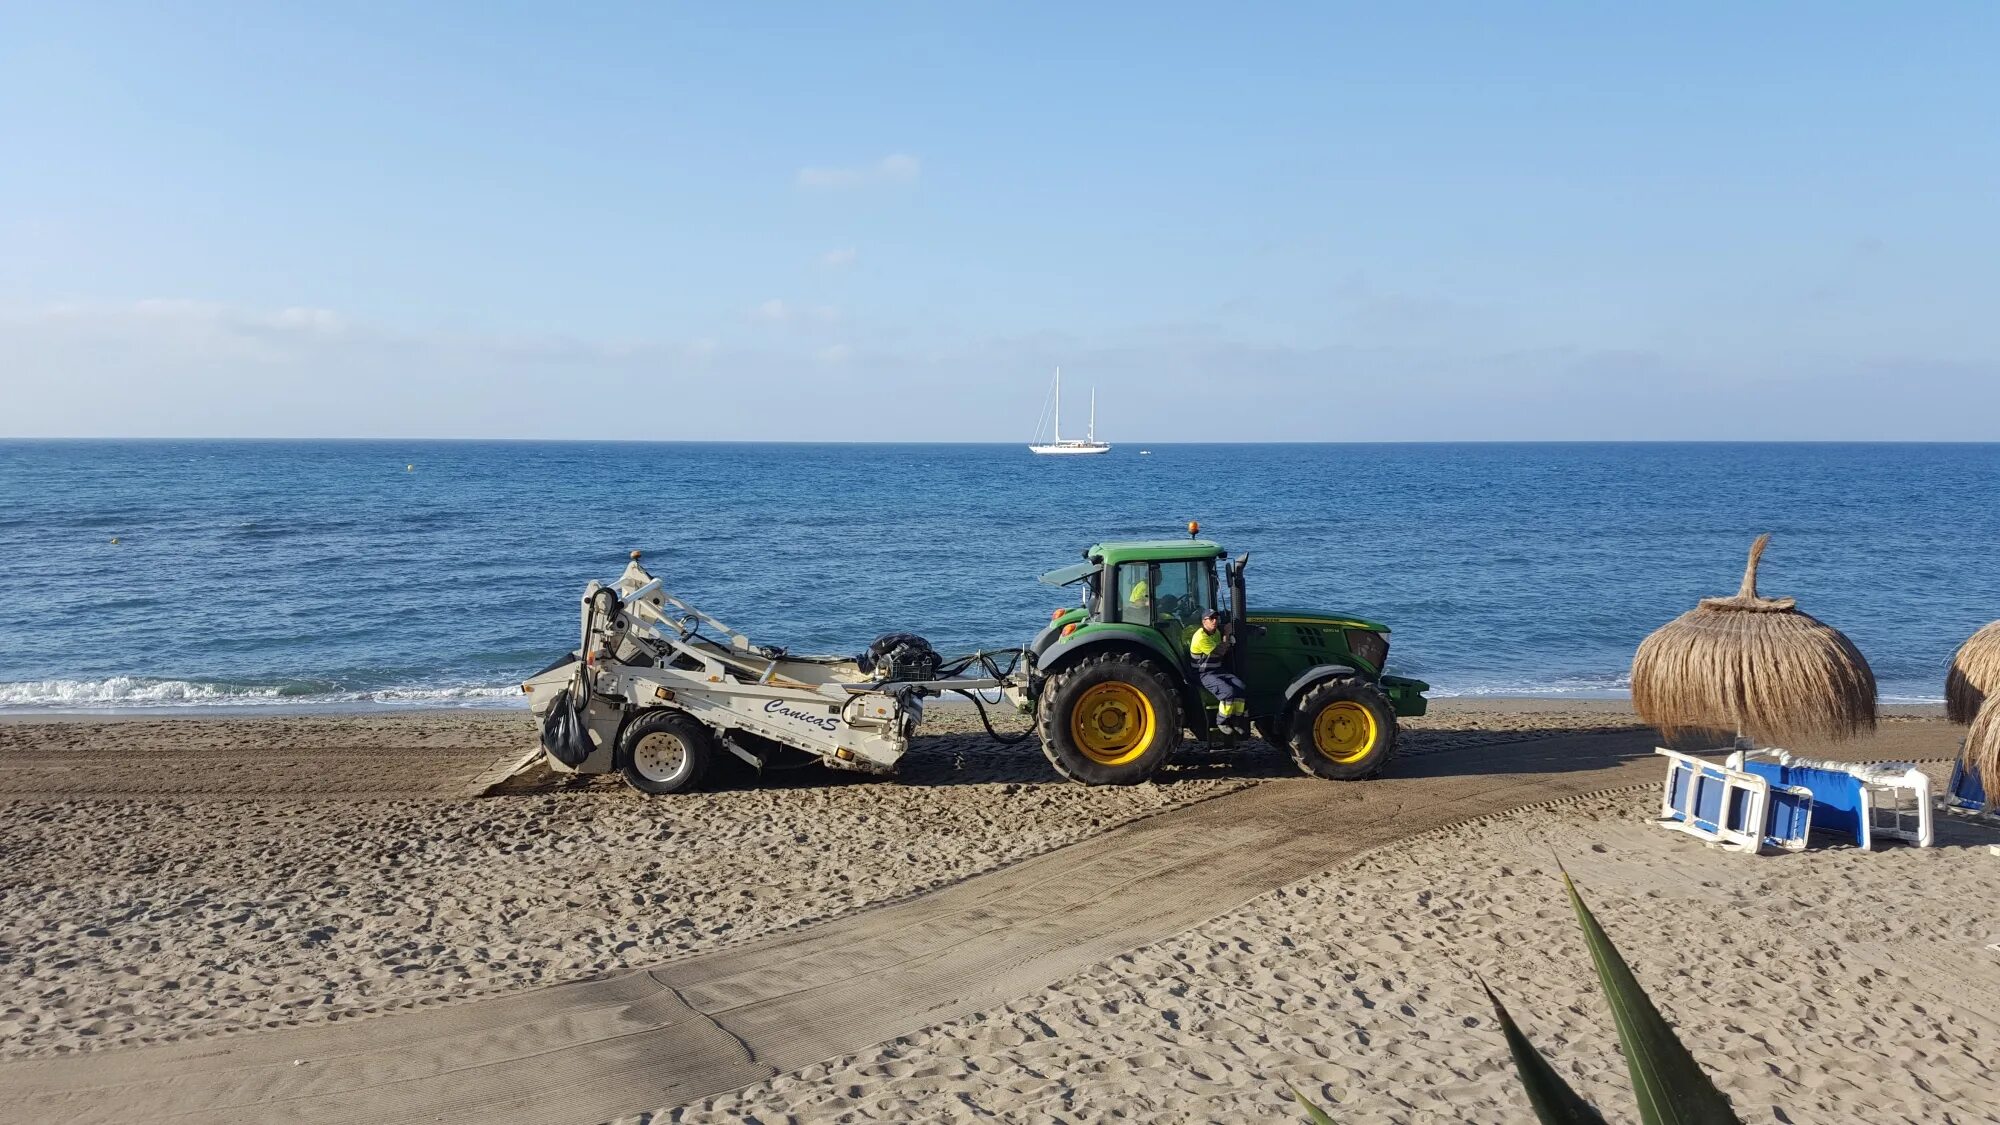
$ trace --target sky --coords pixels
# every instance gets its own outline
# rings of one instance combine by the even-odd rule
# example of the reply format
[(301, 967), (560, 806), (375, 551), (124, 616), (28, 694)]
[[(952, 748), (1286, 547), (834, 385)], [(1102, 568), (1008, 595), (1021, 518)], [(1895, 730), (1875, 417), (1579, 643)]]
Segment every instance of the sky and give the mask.
[(1106, 440), (1993, 440), (2000, 411), (2000, 5), (1448, 4), (100, 5), (0, 3), (0, 435), (1027, 441), (1060, 364), (1071, 432), (1092, 386)]

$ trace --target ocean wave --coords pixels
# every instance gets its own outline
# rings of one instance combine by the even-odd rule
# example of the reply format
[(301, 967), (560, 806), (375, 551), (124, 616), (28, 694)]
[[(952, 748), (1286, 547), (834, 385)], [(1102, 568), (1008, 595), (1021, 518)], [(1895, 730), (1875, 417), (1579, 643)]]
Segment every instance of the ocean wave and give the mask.
[(113, 707), (117, 706), (210, 705), (234, 702), (279, 701), (280, 687), (241, 687), (192, 681), (119, 676), (98, 680), (61, 679), (0, 683), (0, 707)]
[(1552, 677), (1541, 680), (1481, 680), (1469, 677), (1463, 679), (1436, 673), (1430, 695), (1441, 698), (1464, 697), (1518, 697), (1559, 696), (1615, 698), (1629, 697), (1631, 684), (1628, 673), (1602, 673)]
[[(1609, 674), (1601, 673), (1553, 677), (1546, 680), (1483, 680), (1472, 677), (1459, 678), (1441, 674), (1432, 679), (1431, 698), (1573, 698), (1630, 699), (1631, 683), (1629, 673)], [(1942, 694), (1917, 684), (1885, 681), (1878, 688), (1878, 703), (1884, 705), (1934, 705), (1943, 703)]]
[[(523, 702), (518, 685), (447, 685), (392, 687), (363, 690), (338, 689), (322, 681), (290, 681), (272, 685), (118, 676), (93, 680), (61, 679), (0, 683), (0, 710), (99, 711), (227, 707), (266, 707), (308, 709), (319, 707), (446, 708), (484, 708), (520, 706)], [(1519, 698), (1523, 697), (1630, 698), (1630, 676), (1604, 674), (1554, 678), (1542, 681), (1457, 679), (1441, 675), (1428, 694), (1433, 698)], [(1878, 701), (1886, 705), (1939, 704), (1943, 696), (1912, 685), (1884, 684)]]
[(254, 521), (240, 524), (226, 533), (232, 538), (250, 540), (270, 540), (286, 538), (306, 533), (297, 527), (284, 527), (258, 523)]
[(488, 706), (512, 704), (522, 699), (521, 689), (516, 683), (503, 686), (471, 686), (428, 688), (398, 688), (356, 693), (354, 701), (371, 703), (446, 706)]
[(93, 680), (59, 679), (0, 683), (0, 709), (100, 710), (199, 707), (358, 705), (453, 707), (505, 706), (521, 700), (518, 685), (461, 685), (394, 687), (364, 690), (336, 690), (323, 683), (254, 684), (122, 676)]

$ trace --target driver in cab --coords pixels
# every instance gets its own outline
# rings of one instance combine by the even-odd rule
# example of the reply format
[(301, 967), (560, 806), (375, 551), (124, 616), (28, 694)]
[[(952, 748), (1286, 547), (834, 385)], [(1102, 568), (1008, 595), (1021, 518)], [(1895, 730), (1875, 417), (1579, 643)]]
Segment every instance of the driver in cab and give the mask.
[(1127, 594), (1124, 619), (1129, 621), (1150, 622), (1152, 609), (1149, 583), (1144, 578), (1140, 578), (1132, 584)]
[(1227, 671), (1227, 658), (1236, 641), (1229, 628), (1223, 624), (1219, 610), (1210, 608), (1202, 615), (1200, 628), (1192, 633), (1189, 643), (1191, 662), (1200, 679), (1202, 687), (1218, 700), (1217, 714), (1220, 725), (1240, 731), (1248, 729), (1246, 689), (1241, 679)]

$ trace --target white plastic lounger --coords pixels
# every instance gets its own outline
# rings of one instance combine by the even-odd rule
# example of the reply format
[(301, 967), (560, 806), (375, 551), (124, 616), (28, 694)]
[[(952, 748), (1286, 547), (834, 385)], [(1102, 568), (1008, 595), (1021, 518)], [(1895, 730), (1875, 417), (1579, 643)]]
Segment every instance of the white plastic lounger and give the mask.
[(1802, 850), (1809, 835), (1814, 805), (1812, 792), (1800, 786), (1774, 785), (1765, 777), (1658, 747), (1656, 753), (1668, 759), (1668, 772), (1662, 795), (1659, 825), (1732, 850), (1757, 853), (1767, 846), (1789, 851)]
[(1767, 846), (1790, 852), (1803, 851), (1807, 846), (1811, 830), (1815, 801), (1811, 790), (1799, 785), (1771, 786), (1763, 843)]
[(1753, 750), (1733, 752), (1727, 760), (1728, 767), (1761, 776), (1775, 786), (1803, 786), (1812, 793), (1815, 811), (1814, 827), (1851, 836), (1863, 850), (1872, 848), (1877, 838), (1896, 839), (1922, 847), (1931, 847), (1934, 840), (1930, 778), (1909, 763), (1857, 764), (1800, 758), (1782, 750)]

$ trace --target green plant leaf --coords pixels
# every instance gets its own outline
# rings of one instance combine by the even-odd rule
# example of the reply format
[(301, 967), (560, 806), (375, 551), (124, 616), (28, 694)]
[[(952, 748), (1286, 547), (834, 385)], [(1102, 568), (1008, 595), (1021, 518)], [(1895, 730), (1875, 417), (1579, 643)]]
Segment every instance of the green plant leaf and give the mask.
[(1293, 1087), (1291, 1091), (1295, 1099), (1306, 1112), (1311, 1125), (1334, 1125), (1333, 1121), (1326, 1113), (1300, 1093)]
[(1566, 871), (1563, 882), (1581, 926), (1615, 1022), (1644, 1125), (1741, 1125), (1729, 1102), (1683, 1046), (1635, 978), (1620, 953), (1584, 903)]
[(1492, 1004), (1504, 1034), (1519, 1077), (1537, 1117), (1543, 1125), (1606, 1125), (1602, 1116), (1566, 1083), (1519, 1029), (1498, 997), (1482, 981), (1481, 986)]

